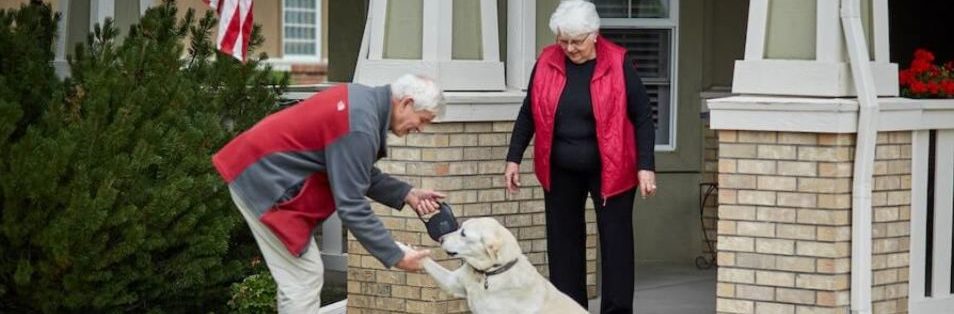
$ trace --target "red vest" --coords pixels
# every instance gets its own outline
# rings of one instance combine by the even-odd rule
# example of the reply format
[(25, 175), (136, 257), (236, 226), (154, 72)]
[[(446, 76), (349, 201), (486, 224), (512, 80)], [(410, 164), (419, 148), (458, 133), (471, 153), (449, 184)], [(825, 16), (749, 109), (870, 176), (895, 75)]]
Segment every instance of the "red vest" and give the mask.
[[(601, 193), (604, 200), (635, 187), (638, 183), (636, 164), (637, 152), (634, 128), (627, 114), (627, 99), (623, 69), (626, 50), (604, 38), (597, 36), (596, 49), (596, 64), (590, 84), (591, 98), (601, 162)], [(565, 65), (566, 56), (559, 45), (554, 44), (545, 48), (539, 57), (532, 84), (532, 97), (531, 102), (536, 136), (534, 142), (534, 162), (535, 172), (544, 189), (550, 191), (551, 168), (550, 157), (553, 139), (555, 115), (560, 97), (566, 84)]]
[[(339, 85), (317, 94), (295, 105), (268, 116), (236, 137), (213, 156), (213, 163), (225, 181), (243, 197), (245, 202), (254, 212), (258, 212), (260, 221), (270, 229), (292, 254), (300, 256), (312, 239), (315, 230), (321, 222), (331, 215), (336, 209), (327, 174), (323, 171), (315, 171), (302, 178), (285, 178), (292, 172), (287, 169), (317, 169), (325, 166), (302, 162), (288, 163), (287, 159), (273, 157), (282, 154), (296, 154), (306, 160), (319, 160), (323, 150), (350, 131), (350, 114), (349, 95), (348, 85)], [(304, 180), (303, 186), (295, 197), (280, 203), (274, 203), (286, 187), (266, 189), (262, 187), (278, 186), (277, 179), (293, 182)], [(254, 167), (266, 160), (268, 167)], [(270, 190), (279, 194), (269, 194)]]

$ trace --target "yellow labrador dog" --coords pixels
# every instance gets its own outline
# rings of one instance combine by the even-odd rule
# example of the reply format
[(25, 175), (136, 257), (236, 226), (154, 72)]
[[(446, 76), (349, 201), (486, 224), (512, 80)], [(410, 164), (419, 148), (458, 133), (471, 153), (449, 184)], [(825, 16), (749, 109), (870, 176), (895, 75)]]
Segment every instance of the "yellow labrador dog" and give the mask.
[(450, 255), (462, 258), (464, 264), (453, 272), (430, 259), (425, 260), (423, 265), (426, 272), (447, 292), (455, 296), (466, 298), (471, 311), (476, 314), (491, 313), (588, 313), (585, 309), (560, 291), (541, 275), (523, 254), (515, 237), (494, 218), (476, 218), (465, 221), (458, 230), (443, 237), (440, 246)]

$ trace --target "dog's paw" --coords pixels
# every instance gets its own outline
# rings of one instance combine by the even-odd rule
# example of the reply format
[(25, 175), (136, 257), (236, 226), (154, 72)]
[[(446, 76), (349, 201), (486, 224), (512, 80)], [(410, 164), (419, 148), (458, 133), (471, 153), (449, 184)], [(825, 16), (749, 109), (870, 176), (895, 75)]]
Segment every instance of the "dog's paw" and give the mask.
[(397, 242), (395, 242), (400, 249), (406, 253), (411, 251), (415, 251), (415, 249), (411, 246), (401, 242), (395, 241)]

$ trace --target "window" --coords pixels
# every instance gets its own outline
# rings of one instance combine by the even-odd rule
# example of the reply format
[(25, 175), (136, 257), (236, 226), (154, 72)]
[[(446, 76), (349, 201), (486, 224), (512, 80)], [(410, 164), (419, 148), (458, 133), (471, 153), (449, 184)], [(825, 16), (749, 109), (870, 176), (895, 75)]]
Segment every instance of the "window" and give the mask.
[(674, 74), (676, 70), (676, 57), (678, 0), (593, 0), (601, 17), (601, 34), (606, 38), (628, 49), (627, 55), (636, 63), (636, 68), (648, 92), (652, 106), (654, 121), (657, 127), (656, 140), (657, 150), (675, 150), (675, 114), (675, 85)]
[(283, 58), (298, 58), (314, 60), (320, 57), (320, 38), (321, 34), (320, 27), (320, 0), (285, 0), (283, 3), (283, 18), (282, 22), (283, 26)]

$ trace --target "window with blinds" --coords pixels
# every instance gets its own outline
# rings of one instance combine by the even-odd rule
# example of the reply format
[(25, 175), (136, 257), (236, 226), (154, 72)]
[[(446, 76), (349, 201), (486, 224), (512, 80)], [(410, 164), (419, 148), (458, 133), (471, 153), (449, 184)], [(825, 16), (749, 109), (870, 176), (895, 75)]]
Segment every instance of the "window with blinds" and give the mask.
[(669, 18), (669, 0), (595, 0), (594, 3), (597, 7), (597, 11), (602, 18)]
[(319, 6), (320, 0), (284, 0), (283, 5), (283, 55), (294, 57), (319, 57), (320, 29)]
[(673, 16), (672, 5), (677, 5), (678, 0), (593, 0), (602, 19), (601, 35), (627, 49), (627, 57), (633, 62), (647, 90), (653, 111), (653, 117), (657, 127), (656, 142), (658, 146), (674, 147), (674, 129), (675, 125), (673, 76), (675, 55), (674, 46), (674, 36), (677, 24)]

